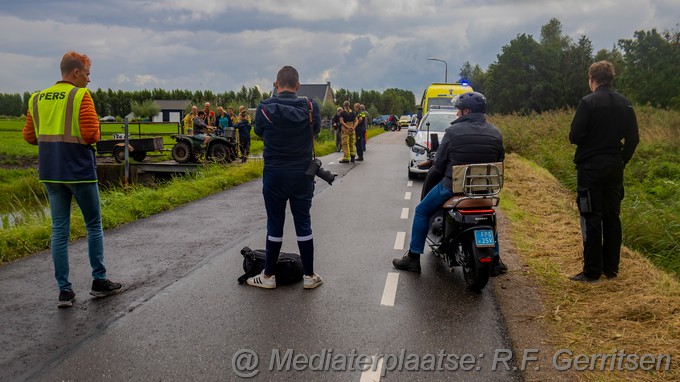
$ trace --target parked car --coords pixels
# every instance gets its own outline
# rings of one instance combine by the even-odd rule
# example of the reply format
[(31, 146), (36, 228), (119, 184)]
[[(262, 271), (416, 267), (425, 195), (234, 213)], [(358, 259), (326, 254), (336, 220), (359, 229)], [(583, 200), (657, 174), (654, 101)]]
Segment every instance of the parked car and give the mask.
[(109, 116), (111, 115), (107, 116), (106, 116), (99, 119), (100, 122), (115, 122), (116, 120), (117, 119), (113, 116)]
[[(413, 179), (419, 176), (425, 176), (428, 170), (418, 168), (419, 164), (427, 159), (427, 154), (425, 149), (418, 146), (431, 147), (431, 135), (436, 134), (440, 143), (444, 135), (445, 131), (449, 126), (451, 122), (457, 118), (457, 109), (453, 108), (433, 108), (424, 115), (419, 124), (417, 129), (414, 133), (416, 143), (413, 147), (409, 147), (410, 158), (408, 164), (408, 178)], [(411, 132), (409, 129), (409, 136)]]
[(408, 127), (410, 123), (411, 119), (411, 117), (407, 115), (403, 115), (398, 119), (399, 127)]
[(375, 118), (372, 119), (372, 124), (375, 125), (379, 125), (385, 122), (389, 116), (390, 115), (380, 115)]

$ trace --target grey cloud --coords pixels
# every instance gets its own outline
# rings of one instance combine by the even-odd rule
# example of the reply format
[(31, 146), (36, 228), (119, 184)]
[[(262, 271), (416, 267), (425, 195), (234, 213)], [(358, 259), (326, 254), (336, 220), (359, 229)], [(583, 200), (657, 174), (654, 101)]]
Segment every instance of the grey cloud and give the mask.
[(539, 39), (541, 26), (554, 16), (563, 23), (563, 32), (575, 39), (583, 33), (593, 42), (594, 49), (611, 48), (619, 39), (632, 37), (635, 30), (656, 28), (660, 30), (676, 27), (680, 16), (677, 0), (521, 1), (483, 0), (472, 3), (458, 0), (381, 0), (359, 1), (306, 0), (242, 2), (218, 0), (158, 0), (154, 1), (118, 0), (114, 2), (29, 0), (6, 2), (0, 12), (0, 33), (7, 37), (0, 41), (0, 58), (4, 63), (0, 75), (0, 92), (32, 91), (48, 85), (58, 79), (58, 61), (65, 51), (72, 49), (91, 55), (93, 62), (92, 87), (130, 90), (151, 87), (190, 89), (231, 90), (258, 85), (268, 92), (278, 68), (286, 64), (297, 66), (303, 82), (331, 81), (335, 88), (383, 90), (390, 87), (409, 89), (419, 97), (427, 83), (443, 80), (443, 64), (425, 60), (431, 56), (448, 61), (448, 80), (456, 80), (462, 63), (468, 61), (485, 69), (517, 34), (528, 33)]

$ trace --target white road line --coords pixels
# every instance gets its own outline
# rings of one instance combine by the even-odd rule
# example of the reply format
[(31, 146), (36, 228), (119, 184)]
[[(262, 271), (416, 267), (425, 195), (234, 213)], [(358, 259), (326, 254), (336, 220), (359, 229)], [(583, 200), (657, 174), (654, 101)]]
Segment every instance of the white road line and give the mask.
[(409, 212), (409, 208), (402, 208), (402, 210), (400, 218), (403, 219), (408, 219)]
[(393, 272), (388, 272), (382, 297), (380, 304), (387, 306), (394, 306), (396, 296), (396, 292), (398, 283), (399, 273)]
[(368, 369), (362, 372), (361, 379), (360, 377), (360, 382), (380, 382), (380, 377), (382, 373), (383, 357), (378, 358), (377, 354), (376, 356), (372, 356), (372, 362)]
[(413, 181), (408, 181), (407, 183), (407, 187), (412, 187), (413, 183)]
[(394, 249), (397, 250), (403, 250), (406, 234), (406, 232), (397, 232), (397, 233), (394, 244)]
[(411, 192), (406, 192), (405, 195), (405, 200), (410, 200), (411, 198)]

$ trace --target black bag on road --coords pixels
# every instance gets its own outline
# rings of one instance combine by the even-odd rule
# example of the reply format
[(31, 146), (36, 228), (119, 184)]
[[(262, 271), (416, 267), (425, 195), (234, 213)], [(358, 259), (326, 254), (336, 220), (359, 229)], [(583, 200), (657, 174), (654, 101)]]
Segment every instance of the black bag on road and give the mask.
[[(281, 252), (279, 256), (275, 271), (276, 281), (278, 285), (282, 285), (293, 284), (302, 281), (304, 273), (301, 258), (298, 254), (292, 253)], [(238, 284), (244, 284), (249, 277), (253, 277), (261, 273), (264, 268), (266, 256), (266, 251), (261, 249), (253, 250), (246, 246), (240, 251), (244, 258), (243, 263), (244, 274), (238, 278)]]

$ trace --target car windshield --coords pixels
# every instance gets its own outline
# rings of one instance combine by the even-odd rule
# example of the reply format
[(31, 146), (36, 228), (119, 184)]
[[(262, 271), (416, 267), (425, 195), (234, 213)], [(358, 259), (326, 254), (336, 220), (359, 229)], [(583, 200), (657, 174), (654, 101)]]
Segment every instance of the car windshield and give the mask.
[(433, 132), (443, 132), (449, 127), (451, 122), (458, 118), (455, 113), (442, 113), (440, 114), (427, 114), (424, 118), (420, 126), (421, 131), (427, 130), (427, 123), (430, 122), (429, 130)]
[(452, 102), (452, 98), (446, 98), (438, 97), (436, 98), (429, 98), (428, 101), (428, 111), (434, 107), (432, 106), (447, 107), (451, 107), (452, 105), (451, 100)]

